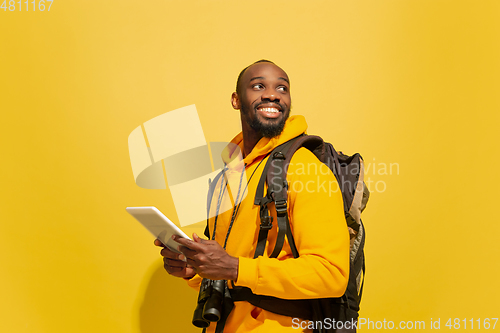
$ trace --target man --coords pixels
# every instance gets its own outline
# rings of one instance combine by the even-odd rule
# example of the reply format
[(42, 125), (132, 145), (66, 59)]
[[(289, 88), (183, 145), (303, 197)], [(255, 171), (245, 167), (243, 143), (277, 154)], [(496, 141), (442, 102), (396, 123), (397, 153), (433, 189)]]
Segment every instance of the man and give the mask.
[[(307, 299), (343, 296), (349, 275), (349, 237), (344, 216), (342, 194), (333, 184), (337, 184), (334, 175), (307, 149), (301, 148), (293, 156), (287, 174), (287, 180), (289, 185), (287, 209), (291, 227), (300, 257), (294, 259), (287, 239), (277, 258), (270, 258), (276, 242), (278, 230), (275, 222), (269, 232), (266, 249), (263, 255), (253, 259), (260, 223), (259, 206), (253, 203), (258, 182), (265, 164), (273, 148), (305, 132), (308, 126), (302, 116), (289, 117), (291, 104), (289, 77), (281, 68), (268, 60), (261, 60), (245, 68), (238, 78), (236, 90), (232, 95), (231, 101), (233, 108), (240, 111), (242, 130), (225, 150), (222, 157), (228, 164), (237, 164), (228, 173), (235, 172), (238, 176), (238, 164), (242, 173), (239, 182), (225, 181), (223, 176), (216, 185), (210, 210), (209, 229), (211, 237), (215, 233), (215, 240), (203, 240), (193, 233), (193, 240), (175, 239), (182, 245), (178, 248), (184, 255), (179, 255), (165, 248), (161, 250), (167, 272), (172, 275), (186, 279), (191, 287), (199, 288), (202, 277), (217, 280), (227, 280), (229, 287), (240, 286), (250, 288), (254, 294), (271, 296), (286, 299)], [(245, 301), (238, 301), (227, 319), (224, 332), (297, 332), (300, 321), (258, 308)], [(241, 149), (243, 160), (241, 164), (233, 163)], [(269, 212), (276, 222), (276, 212), (272, 203)], [(207, 332), (214, 332), (216, 323), (212, 323)], [(228, 210), (218, 209), (225, 204)], [(161, 246), (158, 240), (154, 244)]]

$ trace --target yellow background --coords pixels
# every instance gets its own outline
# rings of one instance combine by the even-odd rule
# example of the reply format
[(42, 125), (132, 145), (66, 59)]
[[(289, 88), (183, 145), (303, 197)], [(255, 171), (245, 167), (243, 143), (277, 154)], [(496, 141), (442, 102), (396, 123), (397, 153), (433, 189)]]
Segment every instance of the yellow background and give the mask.
[[(292, 82), (293, 113), (306, 116), (311, 134), (319, 134), (346, 153), (361, 152), (366, 162), (378, 167), (368, 175), (374, 183), (384, 181), (385, 191), (374, 191), (363, 217), (367, 231), (367, 275), (360, 316), (372, 320), (426, 320), (441, 318), (441, 330), (447, 318), (474, 318), (499, 317), (499, 222), (496, 211), (499, 185), (496, 169), (499, 161), (498, 134), (500, 102), (500, 2), (483, 0), (247, 1), (212, 0), (206, 1), (54, 1), (50, 12), (0, 10), (1, 195), (0, 200), (0, 322), (2, 332), (199, 332), (190, 323), (197, 295), (177, 279), (167, 276), (151, 236), (125, 212), (125, 206), (154, 205), (175, 219), (175, 212), (169, 190), (144, 190), (135, 185), (128, 156), (127, 137), (134, 128), (157, 115), (187, 105), (196, 104), (207, 141), (229, 141), (240, 129), (238, 113), (231, 108), (229, 101), (239, 70), (262, 57), (274, 61), (288, 72)], [(379, 163), (398, 163), (400, 174), (379, 172)]]

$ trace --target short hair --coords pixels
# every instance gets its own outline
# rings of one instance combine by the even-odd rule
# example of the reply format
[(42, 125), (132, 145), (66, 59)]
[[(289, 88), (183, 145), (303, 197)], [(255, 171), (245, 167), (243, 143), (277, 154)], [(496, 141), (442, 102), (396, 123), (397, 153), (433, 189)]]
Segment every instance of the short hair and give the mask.
[(236, 88), (236, 92), (239, 96), (240, 95), (241, 83), (242, 82), (240, 82), (244, 72), (250, 67), (255, 64), (264, 62), (269, 63), (276, 65), (275, 63), (269, 60), (263, 59), (261, 59), (249, 65), (242, 70), (239, 74), (237, 79)]

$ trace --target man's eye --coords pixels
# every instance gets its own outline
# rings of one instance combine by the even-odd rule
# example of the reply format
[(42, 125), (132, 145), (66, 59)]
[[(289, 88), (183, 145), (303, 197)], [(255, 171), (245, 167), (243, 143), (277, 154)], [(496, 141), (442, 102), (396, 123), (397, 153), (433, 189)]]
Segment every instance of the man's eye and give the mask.
[(289, 89), (285, 86), (281, 86), (277, 88), (278, 91), (283, 92), (287, 92), (288, 90)]
[(263, 87), (263, 85), (261, 84), (255, 84), (251, 87), (254, 89), (262, 89)]

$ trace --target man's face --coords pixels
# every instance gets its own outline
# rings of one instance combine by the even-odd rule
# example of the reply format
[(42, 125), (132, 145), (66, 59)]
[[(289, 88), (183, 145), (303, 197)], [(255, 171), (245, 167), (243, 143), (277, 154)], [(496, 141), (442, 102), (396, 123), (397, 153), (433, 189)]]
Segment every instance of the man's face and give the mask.
[(253, 65), (246, 70), (241, 79), (241, 90), (237, 96), (239, 104), (236, 108), (241, 110), (242, 120), (246, 122), (250, 129), (265, 137), (271, 138), (280, 134), (283, 130), (286, 119), (289, 117), (291, 101), (289, 80), (287, 74), (280, 68), (272, 63), (262, 62)]

